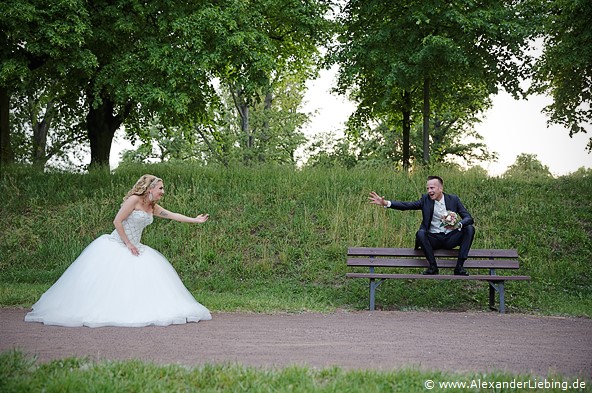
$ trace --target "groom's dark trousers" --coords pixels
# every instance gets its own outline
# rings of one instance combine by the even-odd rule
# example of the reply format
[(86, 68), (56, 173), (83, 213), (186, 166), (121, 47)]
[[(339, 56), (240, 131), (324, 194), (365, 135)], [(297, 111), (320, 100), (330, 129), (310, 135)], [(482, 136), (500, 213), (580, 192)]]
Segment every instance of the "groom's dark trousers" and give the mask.
[(474, 238), (475, 230), (473, 225), (468, 225), (459, 230), (454, 230), (446, 234), (444, 233), (431, 233), (423, 229), (418, 230), (416, 234), (416, 247), (420, 247), (423, 251), (430, 265), (436, 265), (433, 249), (452, 249), (460, 245), (458, 256), (458, 259), (463, 261), (466, 260)]

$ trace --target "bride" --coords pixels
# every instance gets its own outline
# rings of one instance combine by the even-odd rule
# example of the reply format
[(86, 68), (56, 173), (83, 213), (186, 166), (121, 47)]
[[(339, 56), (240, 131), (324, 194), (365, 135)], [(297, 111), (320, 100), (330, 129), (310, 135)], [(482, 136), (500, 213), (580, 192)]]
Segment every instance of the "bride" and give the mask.
[(164, 326), (212, 319), (209, 310), (196, 301), (181, 281), (174, 269), (162, 254), (140, 242), (143, 229), (152, 223), (154, 216), (190, 223), (204, 223), (210, 217), (206, 214), (201, 214), (194, 218), (168, 211), (156, 203), (165, 195), (163, 181), (155, 176), (147, 174), (140, 178), (126, 196), (113, 222), (116, 229), (110, 234), (104, 234), (93, 241), (32, 307), (32, 311), (25, 316), (25, 321), (70, 327), (83, 326), (93, 327), (112, 326), (136, 327), (152, 325)]

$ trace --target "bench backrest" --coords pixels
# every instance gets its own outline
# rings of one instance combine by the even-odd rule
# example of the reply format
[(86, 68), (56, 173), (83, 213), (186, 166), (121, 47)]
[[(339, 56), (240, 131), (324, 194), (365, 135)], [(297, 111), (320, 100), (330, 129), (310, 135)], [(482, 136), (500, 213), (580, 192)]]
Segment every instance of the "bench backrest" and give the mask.
[[(359, 248), (353, 247), (348, 249), (348, 256), (347, 265), (354, 267), (399, 267), (420, 268), (429, 266), (422, 250), (418, 250), (406, 248)], [(516, 250), (510, 249), (474, 249), (469, 251), (469, 258), (464, 265), (465, 268), (495, 269), (519, 269), (518, 254)], [(456, 264), (456, 258), (458, 254), (458, 250), (435, 250), (434, 254), (438, 259), (438, 267), (454, 267)]]
[[(347, 256), (364, 256), (397, 257), (424, 257), (423, 251), (409, 248), (377, 248), (349, 247)], [(517, 250), (513, 249), (471, 249), (469, 252), (469, 258), (484, 258), (507, 259), (511, 259), (518, 258)], [(452, 258), (458, 256), (458, 249), (452, 250), (435, 250), (433, 254), (437, 257), (448, 257)]]

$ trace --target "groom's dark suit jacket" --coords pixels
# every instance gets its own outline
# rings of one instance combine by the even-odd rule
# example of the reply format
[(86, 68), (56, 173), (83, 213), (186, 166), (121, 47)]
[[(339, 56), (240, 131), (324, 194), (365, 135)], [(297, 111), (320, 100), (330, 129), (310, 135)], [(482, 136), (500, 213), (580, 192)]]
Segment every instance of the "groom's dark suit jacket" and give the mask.
[[(423, 218), (420, 228), (429, 233), (430, 224), (433, 217), (435, 202), (430, 198), (428, 194), (423, 194), (420, 200), (410, 202), (394, 201), (390, 201), (391, 205), (390, 208), (398, 210), (421, 210)], [(457, 212), (460, 216), (463, 227), (474, 224), (474, 220), (462, 203), (460, 199), (457, 195), (443, 193), (447, 210)]]

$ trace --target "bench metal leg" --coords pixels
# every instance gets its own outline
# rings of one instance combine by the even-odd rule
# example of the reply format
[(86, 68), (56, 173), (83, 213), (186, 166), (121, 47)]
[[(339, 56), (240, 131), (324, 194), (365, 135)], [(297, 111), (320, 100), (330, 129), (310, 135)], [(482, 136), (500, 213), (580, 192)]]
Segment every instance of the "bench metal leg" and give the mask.
[(490, 309), (495, 310), (495, 292), (497, 291), (499, 294), (499, 313), (505, 313), (505, 300), (504, 281), (500, 281), (496, 283), (492, 281), (489, 281), (489, 301)]
[(370, 295), (370, 299), (369, 310), (374, 312), (375, 308), (375, 292), (376, 290), (384, 280), (382, 279), (381, 279), (377, 281), (371, 277), (369, 285)]
[(375, 309), (375, 281), (374, 279), (370, 279), (369, 290), (370, 288), (370, 303), (369, 307), (370, 311), (374, 311)]
[(501, 313), (505, 313), (505, 298), (504, 285), (504, 281), (500, 281), (498, 284), (499, 300), (500, 305), (499, 312)]

